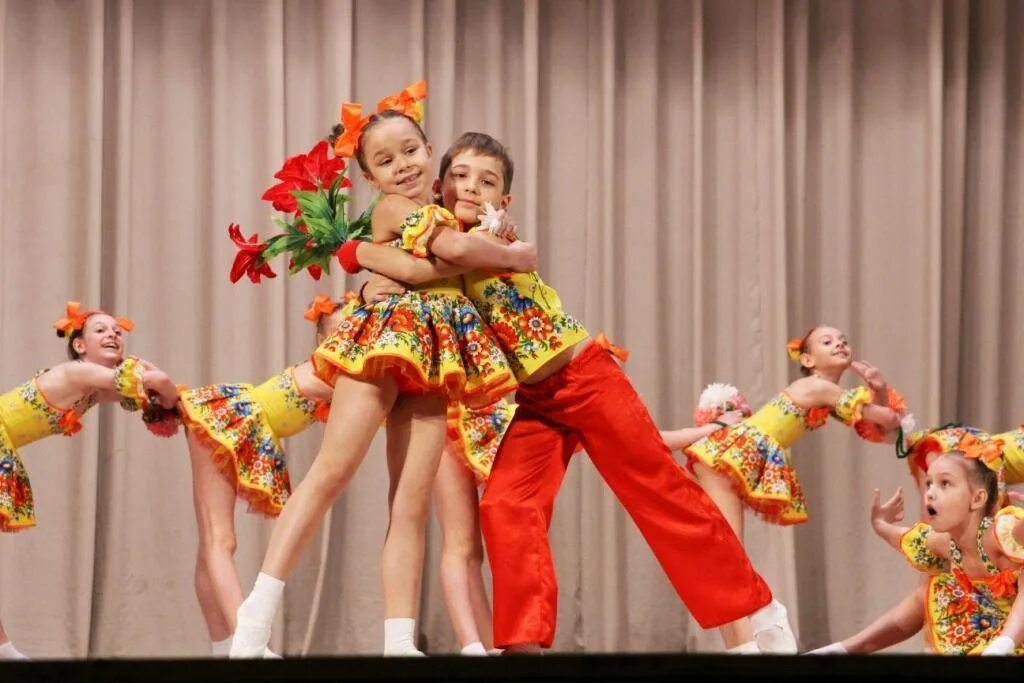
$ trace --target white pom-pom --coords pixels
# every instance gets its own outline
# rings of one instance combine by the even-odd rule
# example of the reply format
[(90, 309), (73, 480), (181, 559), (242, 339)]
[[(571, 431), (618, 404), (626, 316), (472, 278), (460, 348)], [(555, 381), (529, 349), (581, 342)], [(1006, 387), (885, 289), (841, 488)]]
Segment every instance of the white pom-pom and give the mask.
[(722, 383), (711, 383), (702, 392), (698, 400), (698, 408), (705, 409), (715, 409), (725, 411), (731, 405), (735, 405), (734, 401), (739, 395), (739, 390), (733, 385)]

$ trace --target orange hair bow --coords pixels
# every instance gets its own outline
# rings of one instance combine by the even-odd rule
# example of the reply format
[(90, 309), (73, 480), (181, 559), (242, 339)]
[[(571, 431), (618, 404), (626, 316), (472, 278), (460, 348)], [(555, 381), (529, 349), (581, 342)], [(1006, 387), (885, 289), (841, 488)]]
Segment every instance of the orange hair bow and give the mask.
[(802, 338), (792, 338), (786, 345), (787, 354), (791, 361), (799, 362), (800, 357), (802, 352), (803, 340)]
[[(82, 311), (80, 302), (74, 301), (68, 301), (66, 304), (65, 316), (59, 320), (53, 323), (53, 327), (64, 334), (64, 336), (70, 336), (74, 331), (83, 329), (86, 321), (89, 317), (95, 314), (105, 313), (104, 311), (97, 309)], [(114, 318), (117, 323), (125, 332), (131, 332), (134, 328), (134, 323), (126, 318)]]
[(427, 85), (425, 80), (420, 80), (410, 85), (398, 93), (385, 97), (378, 103), (376, 111), (379, 113), (388, 110), (398, 111), (407, 116), (419, 124), (423, 120), (424, 112), (422, 102), (427, 96)]
[(797, 338), (793, 338), (786, 344), (787, 354), (790, 359), (795, 362), (799, 362), (800, 357), (803, 352), (804, 347), (808, 338), (813, 331), (817, 329), (817, 325), (809, 329), (802, 337)]
[(340, 121), (345, 131), (335, 140), (334, 149), (335, 156), (353, 158), (363, 130), (370, 118), (361, 116), (362, 105), (358, 103), (343, 103), (340, 112)]
[(338, 308), (338, 304), (329, 297), (319, 294), (314, 297), (313, 301), (304, 314), (304, 318), (315, 324), (317, 324), (323, 315), (330, 315)]
[(1000, 439), (979, 440), (975, 435), (967, 433), (961, 438), (958, 447), (963, 452), (965, 457), (973, 459), (978, 459), (989, 469), (997, 473), (1002, 469), (1004, 440)]

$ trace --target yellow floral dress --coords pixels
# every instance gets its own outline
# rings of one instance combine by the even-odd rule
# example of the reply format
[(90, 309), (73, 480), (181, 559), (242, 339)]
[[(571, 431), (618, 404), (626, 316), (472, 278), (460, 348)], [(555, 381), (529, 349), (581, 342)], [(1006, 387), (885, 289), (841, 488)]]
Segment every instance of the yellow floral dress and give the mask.
[[(461, 276), (428, 283), (406, 293), (376, 304), (360, 305), (357, 300), (350, 301), (343, 310), (339, 326), (316, 350), (312, 358), (316, 375), (332, 386), (340, 372), (354, 377), (373, 378), (389, 373), (396, 379), (402, 393), (417, 394), (442, 392), (452, 400), (474, 407), (488, 405), (516, 387), (516, 380), (496, 337), (482, 320), (475, 306), (465, 295)], [(435, 231), (444, 227), (461, 229), (459, 222), (446, 210), (435, 205), (427, 205), (411, 213), (403, 222), (400, 247), (416, 255), (426, 257), (428, 244)]]
[(823, 425), (830, 414), (851, 426), (860, 420), (863, 406), (871, 401), (870, 392), (863, 386), (843, 393), (834, 411), (823, 407), (806, 410), (796, 405), (786, 392), (782, 392), (749, 417), (734, 425), (718, 430), (683, 450), (690, 462), (699, 462), (728, 477), (740, 498), (753, 510), (771, 523), (788, 525), (806, 522), (808, 518), (807, 503), (795, 470), (792, 465), (789, 449), (799, 438)]
[(15, 532), (35, 526), (36, 520), (33, 496), (28, 475), (17, 449), (45, 437), (57, 434), (71, 436), (82, 428), (78, 418), (96, 403), (92, 394), (72, 408), (62, 409), (50, 403), (39, 388), (36, 377), (0, 396), (0, 532)]
[(249, 503), (249, 510), (268, 516), (278, 516), (290, 493), (290, 483), (285, 456), (280, 440), (304, 430), (316, 420), (325, 420), (329, 405), (304, 396), (297, 386), (293, 368), (289, 368), (257, 386), (249, 384), (215, 384), (182, 391), (179, 404), (182, 421), (209, 451), (217, 467), (235, 485), (238, 495)]
[[(1018, 565), (1024, 562), (1024, 548), (1014, 539), (1012, 529), (1018, 520), (1024, 518), (1024, 509), (1010, 506), (1002, 509), (992, 518), (985, 518), (978, 531), (978, 552), (987, 573), (984, 577), (967, 576), (962, 567), (962, 552), (951, 539), (949, 560), (936, 555), (928, 548), (928, 537), (933, 532), (929, 525), (920, 522), (902, 536), (899, 549), (915, 569), (931, 575), (928, 581), (925, 604), (926, 639), (930, 647), (939, 654), (980, 654), (989, 643), (999, 635), (1017, 595), (1017, 584), (1020, 566), (1000, 571), (984, 550), (983, 538), (986, 531), (992, 527), (999, 548)], [(1024, 654), (1024, 646), (1020, 646), (1015, 654)]]
[(449, 403), (447, 442), (448, 452), (462, 462), (472, 471), (479, 482), (485, 481), (488, 477), (500, 444), (515, 412), (516, 404), (503, 399), (481, 408), (468, 408), (461, 404)]

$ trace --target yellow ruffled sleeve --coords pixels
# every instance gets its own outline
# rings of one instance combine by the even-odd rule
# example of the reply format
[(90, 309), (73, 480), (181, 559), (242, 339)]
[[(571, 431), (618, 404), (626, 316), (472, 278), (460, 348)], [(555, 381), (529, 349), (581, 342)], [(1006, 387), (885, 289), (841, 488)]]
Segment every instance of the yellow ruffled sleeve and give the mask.
[(1024, 509), (1014, 506), (1008, 506), (1001, 509), (995, 516), (993, 526), (995, 538), (1002, 552), (1009, 558), (1017, 563), (1024, 564), (1024, 546), (1014, 536), (1013, 532), (1017, 523), (1024, 518)]
[(913, 568), (926, 573), (938, 573), (947, 570), (947, 560), (935, 554), (928, 546), (928, 539), (933, 530), (931, 526), (920, 521), (900, 537), (899, 549)]
[(862, 420), (862, 414), (864, 406), (872, 402), (873, 398), (870, 390), (865, 386), (861, 385), (853, 389), (848, 390), (842, 393), (837, 403), (833, 412), (836, 417), (844, 423), (848, 425), (853, 425)]
[(431, 204), (422, 207), (410, 213), (405, 219), (400, 227), (402, 248), (419, 257), (425, 257), (430, 254), (428, 245), (438, 230), (445, 228), (462, 229), (459, 221), (447, 210), (439, 206)]
[(114, 388), (123, 398), (120, 405), (127, 410), (137, 410), (148, 400), (142, 379), (143, 368), (137, 357), (128, 357), (117, 366), (114, 373)]

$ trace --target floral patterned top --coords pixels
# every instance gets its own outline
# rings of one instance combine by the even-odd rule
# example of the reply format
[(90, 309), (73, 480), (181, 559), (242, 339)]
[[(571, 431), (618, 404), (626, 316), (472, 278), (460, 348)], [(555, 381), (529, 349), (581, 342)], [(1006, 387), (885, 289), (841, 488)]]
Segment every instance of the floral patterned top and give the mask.
[(523, 381), (565, 349), (587, 338), (588, 332), (579, 321), (564, 311), (557, 292), (543, 282), (536, 273), (510, 273), (497, 275), (478, 270), (463, 275), (466, 294), (473, 302), (496, 336), (519, 381)]

